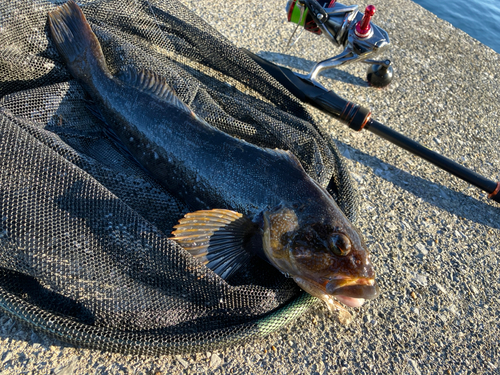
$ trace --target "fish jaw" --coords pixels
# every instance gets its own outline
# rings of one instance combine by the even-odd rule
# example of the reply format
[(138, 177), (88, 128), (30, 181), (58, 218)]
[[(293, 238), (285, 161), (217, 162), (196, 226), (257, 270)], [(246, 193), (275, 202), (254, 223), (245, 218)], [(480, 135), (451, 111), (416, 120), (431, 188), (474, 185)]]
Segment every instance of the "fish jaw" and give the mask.
[(380, 293), (379, 288), (374, 278), (343, 278), (341, 277), (330, 281), (325, 285), (325, 289), (328, 294), (335, 296), (336, 299), (350, 307), (359, 307), (367, 300), (376, 298)]
[(359, 307), (363, 305), (366, 300), (362, 298), (358, 298), (348, 297), (340, 295), (335, 296), (335, 297), (338, 301), (343, 303), (345, 305), (351, 307)]
[(311, 278), (297, 277), (293, 279), (301, 288), (310, 294), (324, 301), (330, 310), (339, 310), (337, 301), (341, 302), (348, 307), (360, 307), (368, 300), (376, 298), (379, 294), (379, 289), (375, 279), (367, 279), (363, 278), (353, 279), (342, 278), (342, 283), (325, 281), (315, 281)]

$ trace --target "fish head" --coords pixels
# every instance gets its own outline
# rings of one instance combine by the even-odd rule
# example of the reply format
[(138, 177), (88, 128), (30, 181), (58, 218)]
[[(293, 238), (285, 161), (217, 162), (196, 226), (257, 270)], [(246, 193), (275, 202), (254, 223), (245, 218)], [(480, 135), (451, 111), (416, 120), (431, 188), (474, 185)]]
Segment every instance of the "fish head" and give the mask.
[(368, 250), (359, 232), (349, 221), (338, 208), (333, 214), (329, 212), (312, 212), (306, 209), (281, 208), (264, 214), (263, 244), (266, 255), (270, 262), (281, 271), (293, 278), (296, 283), (307, 292), (325, 301), (331, 310), (335, 308), (335, 299), (350, 307), (359, 307), (367, 300), (375, 298), (380, 292), (375, 280), (375, 274)]

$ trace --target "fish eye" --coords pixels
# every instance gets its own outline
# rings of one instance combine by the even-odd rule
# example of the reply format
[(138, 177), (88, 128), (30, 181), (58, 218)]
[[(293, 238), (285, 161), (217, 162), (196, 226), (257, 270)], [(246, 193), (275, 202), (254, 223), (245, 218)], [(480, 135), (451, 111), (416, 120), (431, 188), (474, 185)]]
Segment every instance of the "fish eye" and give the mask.
[(339, 234), (335, 234), (330, 238), (329, 243), (329, 247), (330, 249), (335, 255), (340, 256), (344, 256), (348, 255), (351, 249), (351, 241), (346, 235), (338, 233)]

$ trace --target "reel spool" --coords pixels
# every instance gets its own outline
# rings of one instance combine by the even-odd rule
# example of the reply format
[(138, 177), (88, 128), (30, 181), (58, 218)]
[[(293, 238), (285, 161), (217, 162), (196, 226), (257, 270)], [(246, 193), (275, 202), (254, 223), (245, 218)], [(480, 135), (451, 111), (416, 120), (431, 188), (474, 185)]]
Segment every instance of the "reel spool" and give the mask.
[[(309, 13), (309, 9), (305, 7), (305, 4), (300, 0), (289, 0), (286, 6), (288, 21), (304, 27), (304, 29), (315, 34), (320, 35), (323, 33), (316, 23)], [(330, 8), (334, 6), (336, 0), (322, 0), (318, 2), (323, 8)]]

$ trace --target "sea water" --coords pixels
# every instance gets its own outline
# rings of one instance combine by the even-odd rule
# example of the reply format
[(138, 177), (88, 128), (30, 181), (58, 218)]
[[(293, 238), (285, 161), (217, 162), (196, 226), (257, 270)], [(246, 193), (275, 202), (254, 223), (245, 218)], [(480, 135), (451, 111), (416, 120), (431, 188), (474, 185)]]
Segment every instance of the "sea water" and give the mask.
[(412, 0), (416, 3), (419, 4), (439, 17), (449, 22), (456, 27), (464, 31), (487, 46), (500, 53), (500, 0)]

